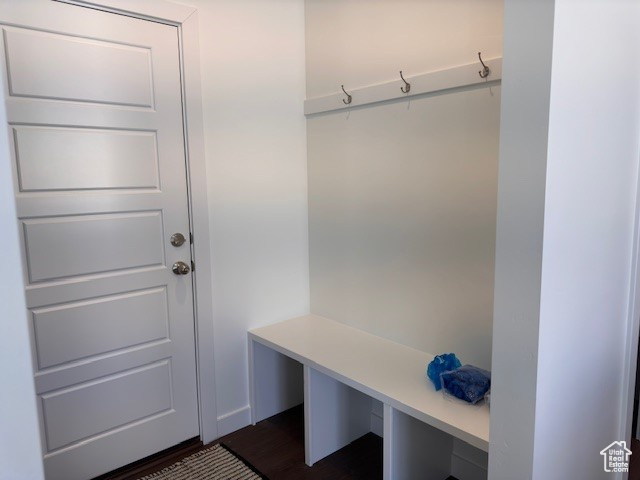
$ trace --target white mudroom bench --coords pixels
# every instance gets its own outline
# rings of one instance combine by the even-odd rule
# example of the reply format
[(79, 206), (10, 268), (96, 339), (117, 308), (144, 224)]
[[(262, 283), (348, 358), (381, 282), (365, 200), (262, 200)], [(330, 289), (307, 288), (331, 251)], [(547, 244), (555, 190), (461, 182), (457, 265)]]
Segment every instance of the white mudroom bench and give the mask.
[(489, 409), (487, 405), (472, 406), (444, 397), (425, 376), (426, 367), (434, 355), (417, 350), (317, 315), (307, 315), (249, 331), (250, 398), (253, 424), (304, 402), (305, 430), (305, 461), (309, 466), (372, 430), (372, 398), (383, 404), (383, 475), (385, 480), (428, 478), (446, 478), (451, 472), (454, 438), (487, 453), (489, 442)]

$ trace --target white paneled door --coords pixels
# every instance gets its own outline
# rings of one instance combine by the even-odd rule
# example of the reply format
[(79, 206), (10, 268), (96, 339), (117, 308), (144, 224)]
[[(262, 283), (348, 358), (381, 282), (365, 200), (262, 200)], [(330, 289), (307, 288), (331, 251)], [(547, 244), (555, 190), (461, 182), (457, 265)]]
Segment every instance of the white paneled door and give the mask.
[[(25, 289), (31, 322), (36, 401), (40, 412), (45, 467), (48, 479), (88, 479), (198, 435), (194, 329), (189, 230), (178, 33), (176, 27), (52, 1), (36, 0), (0, 0), (1, 52), (12, 153), (18, 216), (23, 243)], [(170, 240), (178, 232), (188, 239), (182, 245)], [(173, 269), (175, 262), (184, 262), (182, 268)]]

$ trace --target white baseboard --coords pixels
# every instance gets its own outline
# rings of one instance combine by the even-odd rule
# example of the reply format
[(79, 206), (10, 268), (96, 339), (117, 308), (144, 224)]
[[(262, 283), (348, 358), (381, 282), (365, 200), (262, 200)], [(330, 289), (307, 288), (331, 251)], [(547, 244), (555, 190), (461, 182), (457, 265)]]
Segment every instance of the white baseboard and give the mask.
[(488, 454), (460, 440), (454, 439), (454, 444), (451, 459), (451, 475), (459, 480), (487, 480)]
[(221, 437), (245, 427), (251, 423), (251, 413), (250, 406), (248, 405), (234, 411), (223, 414), (217, 418), (218, 430), (218, 436)]

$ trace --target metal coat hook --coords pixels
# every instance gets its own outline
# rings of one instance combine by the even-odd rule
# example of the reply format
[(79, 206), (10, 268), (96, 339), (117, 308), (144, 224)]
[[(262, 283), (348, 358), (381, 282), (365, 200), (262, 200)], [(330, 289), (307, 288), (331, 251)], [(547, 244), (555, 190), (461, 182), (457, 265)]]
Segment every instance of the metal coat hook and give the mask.
[(344, 85), (341, 85), (342, 90), (345, 94), (347, 97), (346, 101), (345, 99), (342, 100), (344, 104), (351, 104), (352, 100), (352, 96), (346, 92), (345, 88), (344, 90)]
[(398, 72), (400, 73), (401, 78), (405, 85), (405, 87), (401, 87), (401, 91), (406, 94), (410, 92), (411, 86), (409, 82), (407, 82), (403, 76), (403, 75), (402, 71)]
[(484, 78), (488, 77), (490, 73), (490, 69), (489, 68), (483, 61), (481, 57), (481, 52), (478, 52), (478, 56), (483, 68), (482, 70), (478, 72), (480, 77)]

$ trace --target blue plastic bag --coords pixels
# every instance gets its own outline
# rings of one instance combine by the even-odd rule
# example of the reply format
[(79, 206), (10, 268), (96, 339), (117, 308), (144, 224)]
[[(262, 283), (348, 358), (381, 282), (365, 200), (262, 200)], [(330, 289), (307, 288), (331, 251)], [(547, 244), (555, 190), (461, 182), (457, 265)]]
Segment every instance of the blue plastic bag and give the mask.
[(471, 365), (466, 365), (455, 370), (442, 373), (441, 376), (442, 384), (446, 391), (455, 397), (470, 403), (474, 404), (483, 399), (486, 392), (490, 389), (491, 381), (491, 374), (487, 371)]
[(441, 374), (444, 372), (454, 370), (461, 367), (461, 362), (454, 353), (445, 353), (434, 357), (433, 361), (430, 362), (427, 369), (427, 375), (434, 385), (437, 392), (442, 388), (441, 379)]

